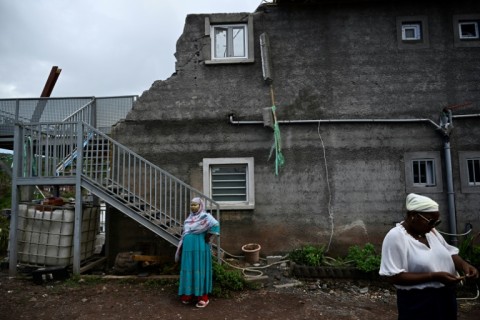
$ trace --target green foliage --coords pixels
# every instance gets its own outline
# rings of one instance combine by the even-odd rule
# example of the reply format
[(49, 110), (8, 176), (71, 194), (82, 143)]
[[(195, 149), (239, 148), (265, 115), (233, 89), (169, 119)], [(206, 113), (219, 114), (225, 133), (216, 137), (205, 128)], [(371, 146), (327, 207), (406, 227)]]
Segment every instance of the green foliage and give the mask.
[(323, 264), (327, 266), (336, 267), (345, 267), (349, 265), (348, 261), (344, 258), (340, 257), (335, 258), (331, 257), (325, 255), (323, 260)]
[[(11, 188), (12, 184), (10, 176), (0, 168), (0, 209), (11, 208)], [(13, 160), (13, 156), (9, 154), (4, 154), (0, 153), (0, 161), (3, 161), (7, 166), (11, 166)]]
[(6, 253), (8, 248), (9, 236), (9, 226), (10, 222), (9, 221), (6, 217), (2, 216), (0, 216), (0, 254)]
[(305, 245), (299, 249), (294, 250), (288, 254), (289, 259), (297, 264), (316, 267), (322, 265), (324, 261), (324, 254), (325, 250), (324, 246), (309, 245)]
[(370, 243), (366, 243), (363, 248), (355, 245), (350, 247), (347, 255), (346, 259), (352, 261), (355, 267), (360, 270), (365, 272), (369, 272), (378, 271), (380, 267), (381, 256), (376, 254), (375, 247)]
[(245, 280), (240, 270), (234, 269), (229, 267), (225, 264), (220, 264), (214, 260), (212, 265), (213, 269), (213, 290), (212, 295), (216, 297), (221, 297), (228, 298), (233, 291), (240, 291), (246, 288), (250, 288), (250, 284)]
[(467, 261), (471, 264), (477, 267), (480, 266), (480, 245), (477, 245), (474, 243), (476, 239), (480, 237), (480, 233), (479, 233), (475, 235), (469, 235), (465, 237), (465, 239), (460, 242), (459, 247), (459, 254), (463, 259)]

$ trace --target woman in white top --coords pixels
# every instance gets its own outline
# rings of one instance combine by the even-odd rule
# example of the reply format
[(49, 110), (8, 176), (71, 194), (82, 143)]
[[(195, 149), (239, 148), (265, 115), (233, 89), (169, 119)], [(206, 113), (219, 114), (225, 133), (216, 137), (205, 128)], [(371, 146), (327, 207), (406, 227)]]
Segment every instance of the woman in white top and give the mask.
[[(397, 289), (397, 297), (398, 319), (437, 319), (456, 319), (457, 308), (455, 290), (455, 285), (465, 278), (478, 278), (478, 271), (458, 255), (459, 250), (455, 247), (448, 244), (435, 228), (440, 223), (439, 216), (438, 204), (430, 198), (415, 194), (409, 194), (406, 199), (407, 214), (405, 220), (398, 224), (388, 232), (383, 242), (380, 271), (380, 275), (388, 279)], [(458, 269), (462, 276), (455, 275)]]

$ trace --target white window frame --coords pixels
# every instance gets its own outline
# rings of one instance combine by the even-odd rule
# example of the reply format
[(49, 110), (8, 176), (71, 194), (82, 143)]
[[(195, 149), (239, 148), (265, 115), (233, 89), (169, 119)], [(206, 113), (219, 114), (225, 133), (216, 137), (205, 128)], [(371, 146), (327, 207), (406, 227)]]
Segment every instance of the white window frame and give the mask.
[[(414, 41), (421, 40), (421, 25), (418, 23), (412, 23), (410, 24), (403, 24), (402, 27), (402, 40), (405, 41)], [(408, 33), (409, 30), (413, 31), (414, 36), (409, 38)]]
[[(458, 23), (458, 26), (459, 38), (462, 40), (479, 39), (479, 35), (478, 22), (476, 21), (463, 21)], [(474, 35), (464, 35), (462, 31), (463, 31), (462, 27), (467, 25), (473, 25), (474, 27)]]
[[(453, 25), (454, 47), (480, 47), (480, 14), (463, 14), (461, 15), (454, 15), (452, 21), (453, 21)], [(475, 28), (476, 36), (468, 36), (462, 35), (462, 26), (467, 24), (471, 24), (475, 24)]]
[[(419, 187), (429, 187), (436, 186), (435, 171), (435, 159), (429, 158), (422, 159), (412, 159), (412, 163), (413, 185)], [(424, 177), (418, 177), (420, 171), (424, 171)], [(422, 181), (418, 181), (419, 178)]]
[(203, 192), (207, 197), (212, 198), (212, 167), (219, 165), (227, 165), (231, 164), (236, 165), (246, 165), (246, 201), (216, 201), (220, 206), (221, 210), (249, 210), (254, 209), (255, 205), (254, 175), (254, 157), (250, 157), (246, 158), (203, 158)]
[[(205, 35), (210, 42), (209, 44), (202, 49), (203, 55), (205, 58), (205, 64), (209, 65), (220, 64), (252, 63), (254, 62), (254, 50), (253, 27), (253, 15), (237, 14), (214, 14), (205, 18)], [(215, 41), (214, 37), (215, 33), (215, 28), (235, 27), (236, 26), (244, 26), (244, 41), (245, 55), (241, 57), (214, 57), (215, 47)]]
[[(399, 16), (401, 17), (396, 17), (397, 43), (399, 49), (422, 49), (430, 47), (429, 41), (428, 20), (428, 16)], [(406, 34), (406, 30), (414, 30), (415, 37), (408, 37)]]
[(468, 161), (480, 161), (480, 151), (460, 151), (459, 154), (460, 179), (461, 183), (461, 189), (463, 193), (480, 193), (480, 182), (473, 181), (475, 182), (470, 181), (470, 169), (468, 165)]
[[(244, 59), (248, 57), (248, 33), (247, 24), (229, 24), (225, 25), (212, 25), (210, 33), (211, 37), (211, 44), (212, 60), (237, 59)], [(226, 49), (225, 47), (226, 56), (219, 57), (215, 56), (217, 49), (217, 45), (216, 30), (220, 29), (227, 29)], [(235, 29), (243, 29), (243, 41), (239, 42), (235, 42)], [(234, 56), (235, 43), (241, 43), (243, 47), (243, 55)]]
[[(414, 152), (406, 153), (404, 157), (405, 163), (405, 185), (407, 193), (439, 193), (443, 192), (443, 183), (441, 167), (441, 157), (439, 152), (428, 151), (430, 152)], [(428, 169), (429, 171), (426, 175), (426, 180), (418, 182), (414, 180), (414, 166), (420, 162), (425, 162), (430, 164)]]

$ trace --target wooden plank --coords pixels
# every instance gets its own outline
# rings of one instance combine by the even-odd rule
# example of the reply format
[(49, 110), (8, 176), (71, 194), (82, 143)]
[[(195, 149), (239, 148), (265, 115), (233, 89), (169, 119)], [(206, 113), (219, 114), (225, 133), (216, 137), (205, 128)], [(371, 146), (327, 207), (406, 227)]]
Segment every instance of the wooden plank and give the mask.
[(106, 279), (113, 279), (111, 280), (120, 279), (140, 279), (138, 280), (147, 279), (179, 279), (179, 275), (151, 275), (146, 277), (142, 277), (135, 275), (118, 276), (114, 275), (108, 275), (101, 278)]
[(132, 260), (137, 261), (142, 261), (155, 262), (159, 262), (163, 260), (165, 260), (158, 256), (140, 255), (133, 255), (132, 258)]

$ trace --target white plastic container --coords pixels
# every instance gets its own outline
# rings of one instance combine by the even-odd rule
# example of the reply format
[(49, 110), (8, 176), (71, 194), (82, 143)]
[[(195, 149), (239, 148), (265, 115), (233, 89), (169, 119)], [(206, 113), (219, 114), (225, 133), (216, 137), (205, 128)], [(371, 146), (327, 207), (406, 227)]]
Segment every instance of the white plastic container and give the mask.
[[(38, 210), (32, 205), (20, 204), (19, 209), (18, 242), (18, 261), (25, 264), (48, 266), (66, 266), (73, 263), (73, 242), (75, 210), (71, 207), (52, 207), (53, 211), (43, 210)], [(99, 214), (100, 212), (98, 207), (85, 207), (83, 211), (82, 224), (81, 247), (81, 261), (90, 257), (94, 254), (96, 236), (99, 229)]]

